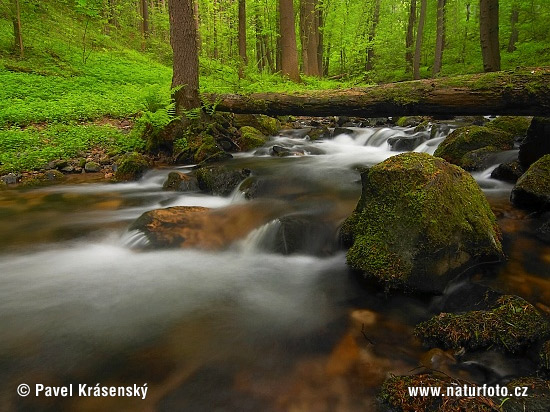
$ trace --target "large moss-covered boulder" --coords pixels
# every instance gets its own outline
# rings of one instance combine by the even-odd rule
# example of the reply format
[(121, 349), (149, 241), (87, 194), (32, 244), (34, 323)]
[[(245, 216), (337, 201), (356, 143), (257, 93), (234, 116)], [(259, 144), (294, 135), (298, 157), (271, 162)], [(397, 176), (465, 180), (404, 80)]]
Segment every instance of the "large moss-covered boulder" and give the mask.
[(522, 116), (500, 116), (485, 125), (488, 127), (501, 130), (507, 132), (511, 134), (515, 137), (524, 137), (526, 134), (531, 122), (531, 118)]
[(475, 260), (502, 256), (499, 230), (494, 216), (483, 194), (471, 175), (441, 159), (422, 153), (404, 153), (393, 157), (361, 173), (362, 183), (362, 194), (355, 211), (346, 221), (342, 228), (343, 241), (351, 245), (347, 255), (347, 262), (352, 268), (362, 271), (366, 277), (376, 279), (389, 288), (408, 288), (421, 291), (441, 291), (455, 271)]
[(232, 193), (235, 188), (239, 185), (241, 181), (250, 175), (250, 170), (246, 169), (237, 170), (224, 166), (205, 166), (196, 170), (195, 175), (197, 179), (198, 185), (201, 191), (211, 194), (216, 195), (226, 196)]
[(493, 348), (497, 348), (503, 351), (514, 353), (524, 349), (548, 334), (549, 328), (547, 321), (533, 306), (520, 297), (509, 295), (500, 296), (487, 310), (479, 310), (460, 314), (442, 313), (418, 325), (415, 329), (415, 333), (426, 345), (457, 349), (464, 347), (470, 350)]
[(545, 118), (539, 117), (534, 117), (527, 132), (527, 136), (520, 145), (518, 158), (522, 166), (526, 169), (537, 160), (543, 156), (550, 153), (550, 117)]
[(128, 153), (122, 156), (117, 163), (117, 169), (113, 178), (117, 181), (125, 181), (136, 180), (140, 178), (149, 167), (149, 163), (146, 158), (142, 155), (136, 152), (131, 152), (133, 153)]
[(468, 167), (467, 159), (463, 159), (467, 153), (484, 148), (491, 151), (500, 151), (513, 149), (514, 143), (514, 135), (497, 128), (492, 128), (481, 126), (469, 126), (456, 129), (443, 141), (435, 151), (434, 155), (442, 158), (451, 163), (464, 167)]
[(239, 146), (242, 151), (247, 151), (262, 146), (266, 143), (267, 139), (265, 135), (261, 132), (255, 128), (250, 126), (244, 126), (240, 128), (240, 136), (238, 142)]
[(544, 156), (531, 165), (527, 171), (519, 178), (511, 194), (511, 200), (516, 206), (528, 208), (541, 209), (550, 209), (550, 154)]
[(253, 114), (235, 114), (234, 120), (233, 122), (235, 126), (239, 128), (245, 126), (249, 126), (254, 128), (258, 130), (265, 135), (269, 136), (272, 135), (276, 135), (281, 128), (281, 124), (279, 120), (265, 115)]

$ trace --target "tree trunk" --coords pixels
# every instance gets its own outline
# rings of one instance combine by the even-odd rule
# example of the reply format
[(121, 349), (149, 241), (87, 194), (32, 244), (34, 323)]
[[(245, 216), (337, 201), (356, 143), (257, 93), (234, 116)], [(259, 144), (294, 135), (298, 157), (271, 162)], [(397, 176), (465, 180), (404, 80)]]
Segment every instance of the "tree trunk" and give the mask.
[(423, 38), (423, 32), (426, 14), (427, 0), (421, 0), (421, 6), (419, 19), (416, 40), (415, 52), (414, 56), (413, 67), (413, 79), (420, 79), (420, 63), (421, 53)]
[(246, 5), (245, 0), (238, 0), (238, 43), (240, 64), (239, 65), (239, 76), (241, 79), (244, 75), (244, 68), (248, 63), (246, 45)]
[(302, 50), (303, 72), (309, 76), (319, 76), (318, 50), (319, 40), (319, 29), (318, 12), (316, 8), (317, 4), (317, 0), (301, 0), (300, 5), (300, 27)]
[(298, 65), (298, 57), (296, 41), (295, 22), (293, 0), (279, 0), (280, 14), (281, 55), (281, 64), (282, 74), (286, 76), (291, 80), (296, 82), (300, 82), (300, 77)]
[(442, 61), (445, 44), (445, 10), (446, 0), (438, 0), (437, 11), (437, 23), (436, 40), (435, 57), (433, 71), (434, 76), (440, 73), (442, 65)]
[(19, 54), (20, 58), (24, 58), (24, 47), (22, 35), (21, 17), (19, 0), (13, 0), (13, 9), (12, 18), (14, 33), (14, 37), (15, 49), (19, 50)]
[(407, 71), (410, 71), (412, 69), (413, 61), (413, 56), (414, 34), (414, 27), (416, 23), (416, 0), (411, 0), (410, 5), (409, 16), (407, 28), (406, 43), (406, 59)]
[(376, 30), (379, 20), (380, 4), (380, 0), (375, 0), (372, 21), (369, 32), (368, 39), (368, 44), (366, 52), (366, 72), (373, 70), (374, 50), (373, 42), (374, 42)]
[(324, 35), (322, 29), (324, 26), (324, 19), (323, 10), (319, 7), (317, 11), (318, 13), (319, 38), (318, 45), (317, 53), (318, 69), (321, 76), (325, 75), (323, 65), (323, 61), (324, 39)]
[(528, 68), (512, 72), (502, 72), (495, 74), (479, 74), (459, 76), (452, 78), (427, 79), (345, 90), (311, 91), (291, 94), (265, 93), (253, 94), (249, 96), (237, 95), (209, 96), (210, 101), (218, 101), (217, 110), (238, 113), (261, 113), (269, 115), (289, 115), (322, 116), (340, 115), (370, 117), (409, 115), (439, 115), (443, 116), (464, 115), (527, 115), (550, 116), (550, 68)]
[(144, 38), (150, 37), (149, 36), (149, 11), (148, 0), (141, 0), (142, 25), (142, 33)]
[(174, 98), (176, 103), (176, 111), (178, 115), (183, 115), (185, 110), (200, 107), (199, 88), (199, 68), (197, 44), (197, 34), (193, 0), (169, 0), (169, 8), (171, 43), (173, 51), (173, 71), (172, 88), (177, 88), (174, 94)]
[(519, 8), (517, 3), (513, 3), (512, 10), (510, 19), (511, 27), (511, 32), (507, 50), (510, 53), (516, 50), (516, 45), (515, 45), (518, 40), (519, 36), (517, 25), (519, 18)]
[(480, 0), (480, 37), (484, 70), (486, 72), (496, 71), (500, 70), (500, 56), (499, 33), (499, 4), (498, 0)]

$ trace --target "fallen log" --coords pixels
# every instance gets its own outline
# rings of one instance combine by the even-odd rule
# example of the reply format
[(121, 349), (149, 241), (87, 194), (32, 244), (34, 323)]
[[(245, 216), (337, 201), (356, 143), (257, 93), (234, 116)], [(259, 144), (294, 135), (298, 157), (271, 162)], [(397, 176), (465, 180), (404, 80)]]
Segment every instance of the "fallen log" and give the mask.
[(368, 87), (336, 90), (306, 91), (288, 94), (278, 93), (257, 93), (249, 95), (216, 95), (212, 94), (204, 96), (211, 104), (215, 102), (217, 110), (238, 113), (277, 115), (291, 115), (320, 116), (341, 115), (367, 117), (415, 115), (531, 115), (546, 116), (550, 115), (550, 67), (542, 67), (507, 71), (393, 83)]

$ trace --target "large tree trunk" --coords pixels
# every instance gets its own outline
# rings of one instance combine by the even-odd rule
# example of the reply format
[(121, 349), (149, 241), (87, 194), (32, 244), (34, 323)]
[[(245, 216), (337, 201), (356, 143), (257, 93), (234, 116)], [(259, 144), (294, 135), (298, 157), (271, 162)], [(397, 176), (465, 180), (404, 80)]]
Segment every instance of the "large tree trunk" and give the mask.
[(199, 87), (199, 69), (197, 43), (197, 33), (193, 0), (169, 0), (169, 5), (171, 44), (173, 51), (173, 71), (172, 88), (177, 88), (174, 94), (174, 98), (176, 103), (176, 111), (179, 115), (183, 114), (185, 110), (200, 107), (200, 100), (198, 91)]
[(484, 70), (486, 72), (496, 71), (500, 70), (500, 56), (499, 33), (499, 4), (498, 0), (480, 0), (480, 37)]
[(374, 64), (374, 47), (373, 43), (375, 38), (376, 28), (378, 24), (379, 20), (380, 4), (380, 0), (375, 0), (372, 21), (369, 31), (368, 40), (368, 44), (366, 52), (366, 72), (373, 70)]
[(301, 36), (303, 69), (304, 73), (309, 76), (320, 76), (318, 58), (319, 30), (318, 10), (316, 8), (317, 4), (317, 0), (301, 0), (300, 5), (300, 32)]
[(518, 27), (517, 29), (517, 24), (519, 20), (519, 8), (517, 3), (513, 3), (510, 20), (511, 26), (511, 31), (507, 51), (511, 53), (516, 50), (516, 45), (515, 45), (519, 38)]
[(370, 117), (409, 115), (485, 115), (490, 114), (533, 115), (550, 116), (550, 67), (492, 74), (465, 75), (449, 78), (419, 80), (362, 88), (343, 90), (314, 91), (289, 94), (260, 93), (247, 96), (237, 95), (209, 96), (212, 101), (218, 100), (217, 110), (239, 113), (261, 113), (269, 115), (290, 115), (321, 116), (340, 115)]
[(19, 50), (20, 58), (24, 58), (24, 47), (22, 35), (21, 18), (20, 7), (19, 0), (13, 0), (13, 17), (12, 17), (14, 33), (15, 44), (15, 48)]
[(246, 43), (246, 7), (245, 0), (238, 0), (238, 38), (239, 57), (240, 61), (239, 68), (239, 77), (243, 78), (244, 72), (244, 66), (246, 66), (248, 62), (247, 56)]
[(421, 0), (421, 6), (419, 19), (416, 40), (416, 44), (413, 65), (413, 79), (420, 79), (420, 62), (422, 46), (423, 38), (423, 32), (426, 15), (427, 0)]
[(416, 23), (416, 0), (411, 0), (410, 4), (409, 17), (407, 28), (406, 43), (406, 54), (405, 58), (407, 66), (407, 71), (411, 70), (413, 63), (413, 56), (414, 34), (414, 27)]
[(442, 61), (445, 44), (445, 10), (446, 0), (438, 0), (437, 11), (437, 19), (436, 42), (435, 55), (433, 71), (434, 76), (440, 73), (442, 65)]
[(300, 81), (300, 77), (298, 65), (298, 57), (296, 41), (295, 22), (293, 0), (279, 0), (280, 18), (281, 53), (281, 64), (282, 74), (294, 81), (298, 82)]

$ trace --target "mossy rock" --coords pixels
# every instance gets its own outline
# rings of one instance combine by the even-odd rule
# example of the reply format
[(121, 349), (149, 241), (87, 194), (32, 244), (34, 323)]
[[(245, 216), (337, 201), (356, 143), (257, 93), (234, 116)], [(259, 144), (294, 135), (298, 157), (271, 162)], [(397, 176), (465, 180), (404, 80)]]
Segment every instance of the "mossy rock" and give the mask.
[(515, 205), (519, 207), (539, 209), (550, 209), (550, 154), (544, 156), (531, 165), (527, 171), (519, 178), (511, 194), (511, 200)]
[(512, 183), (516, 183), (521, 176), (524, 172), (524, 170), (518, 160), (510, 162), (501, 164), (491, 173), (491, 178), (503, 181)]
[(199, 140), (200, 144), (196, 150), (193, 158), (195, 163), (200, 163), (214, 156), (220, 157), (225, 152), (217, 146), (215, 139), (212, 136), (204, 134), (206, 135), (201, 136)]
[(550, 117), (545, 118), (539, 117), (534, 117), (528, 130), (526, 138), (521, 143), (519, 150), (518, 158), (523, 168), (526, 169), (543, 156), (550, 153)]
[(439, 146), (433, 155), (443, 158), (449, 162), (460, 166), (464, 165), (464, 156), (469, 152), (490, 146), (499, 151), (509, 150), (513, 148), (514, 142), (514, 136), (511, 134), (496, 128), (490, 128), (482, 126), (469, 126), (455, 129)]
[(207, 166), (197, 169), (195, 175), (197, 179), (198, 185), (201, 191), (211, 194), (216, 195), (226, 196), (232, 193), (235, 188), (239, 185), (241, 181), (250, 175), (250, 170), (244, 169), (240, 170), (236, 170), (223, 166)]
[(544, 342), (539, 352), (539, 370), (546, 375), (550, 374), (550, 340), (549, 340), (545, 342)]
[(184, 173), (178, 172), (170, 172), (168, 175), (166, 180), (163, 185), (163, 190), (170, 191), (179, 191), (181, 192), (197, 190), (198, 189), (198, 185), (195, 179)]
[(404, 116), (402, 117), (401, 117), (397, 120), (396, 125), (400, 127), (409, 127), (418, 126), (424, 123), (425, 121), (426, 125), (429, 121), (429, 118), (422, 116)]
[(531, 123), (531, 117), (517, 116), (500, 116), (485, 125), (487, 127), (496, 129), (504, 131), (511, 134), (515, 137), (524, 137), (527, 133), (527, 131)]
[(497, 299), (490, 309), (467, 312), (462, 314), (442, 313), (416, 326), (415, 333), (426, 345), (457, 349), (464, 347), (469, 350), (496, 348), (506, 352), (515, 353), (525, 349), (548, 334), (550, 330), (546, 319), (536, 310), (534, 306), (517, 296), (505, 295)]
[(352, 245), (347, 254), (347, 262), (354, 269), (362, 271), (366, 277), (378, 280), (388, 288), (402, 288), (430, 292), (440, 292), (457, 270), (477, 260), (489, 258), (493, 259), (502, 257), (500, 234), (496, 219), (479, 187), (470, 174), (442, 159), (423, 153), (402, 153), (361, 172), (362, 194), (354, 213), (347, 219), (342, 228), (342, 234)]
[(392, 376), (384, 381), (381, 391), (379, 396), (383, 404), (388, 405), (392, 411), (405, 412), (499, 412), (498, 403), (487, 397), (451, 396), (446, 397), (432, 396), (409, 396), (409, 388), (440, 388), (441, 393), (445, 393), (446, 389), (450, 387), (461, 388), (465, 385), (471, 386), (471, 383), (449, 377), (445, 375), (421, 374), (417, 375), (403, 376)]
[(281, 128), (281, 122), (277, 119), (265, 115), (249, 114), (236, 114), (233, 121), (234, 125), (238, 128), (245, 126), (249, 126), (254, 128), (258, 130), (262, 133), (267, 136), (276, 135)]
[(485, 169), (490, 166), (491, 166), (493, 155), (499, 152), (499, 149), (493, 146), (488, 146), (468, 152), (463, 156), (462, 161), (461, 167), (469, 171), (477, 171)]
[(127, 181), (136, 180), (140, 178), (149, 167), (149, 163), (143, 155), (136, 152), (132, 152), (124, 155), (118, 160), (117, 165), (117, 169), (114, 176), (114, 181)]
[(253, 127), (249, 126), (244, 126), (240, 128), (240, 137), (238, 141), (240, 147), (242, 151), (247, 151), (262, 146), (266, 143), (267, 139), (265, 135), (257, 129)]
[[(511, 396), (501, 400), (501, 412), (548, 412), (550, 408), (550, 381), (532, 377), (523, 377), (509, 381), (506, 385)], [(527, 396), (518, 397), (513, 395), (517, 387), (521, 390), (520, 394), (524, 394), (522, 388), (527, 388), (526, 392)]]
[(101, 170), (101, 166), (100, 164), (96, 162), (90, 161), (85, 164), (84, 170), (88, 173), (95, 173), (100, 171)]

